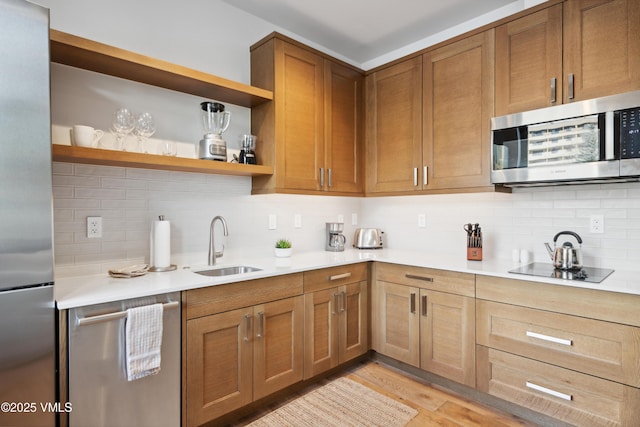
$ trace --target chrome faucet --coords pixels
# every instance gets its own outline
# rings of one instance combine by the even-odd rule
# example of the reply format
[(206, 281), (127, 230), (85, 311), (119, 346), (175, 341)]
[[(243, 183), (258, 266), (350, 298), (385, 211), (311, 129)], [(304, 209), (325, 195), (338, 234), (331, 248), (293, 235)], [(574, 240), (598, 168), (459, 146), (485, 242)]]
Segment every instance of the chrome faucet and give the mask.
[(208, 265), (212, 266), (215, 265), (216, 259), (223, 256), (224, 252), (224, 246), (223, 244), (222, 249), (219, 253), (215, 251), (214, 238), (214, 225), (217, 219), (222, 223), (224, 236), (228, 236), (228, 230), (226, 220), (221, 216), (216, 216), (211, 220), (210, 231), (210, 237), (208, 259)]

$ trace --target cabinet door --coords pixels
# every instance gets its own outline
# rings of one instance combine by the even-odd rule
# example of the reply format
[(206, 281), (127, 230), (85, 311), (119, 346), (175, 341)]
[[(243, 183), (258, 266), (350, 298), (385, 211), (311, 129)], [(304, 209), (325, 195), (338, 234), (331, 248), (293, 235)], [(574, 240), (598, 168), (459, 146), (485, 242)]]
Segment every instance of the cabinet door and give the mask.
[(496, 50), (495, 79), (496, 84), (495, 91), (496, 96), (495, 115), (498, 116), (545, 107), (562, 103), (562, 5), (558, 4), (549, 8), (510, 22), (496, 28), (495, 41)]
[(422, 100), (421, 87), (422, 66), (421, 59), (417, 57), (375, 72), (366, 78), (366, 107), (367, 193), (406, 191), (412, 191), (418, 188), (417, 171), (421, 167), (422, 145), (422, 115)]
[(278, 185), (287, 189), (320, 190), (320, 170), (324, 162), (323, 133), (324, 128), (323, 73), (324, 64), (322, 58), (308, 51), (279, 40), (276, 41), (276, 87), (275, 92), (276, 118), (276, 170)]
[(362, 149), (363, 133), (363, 78), (362, 74), (350, 68), (325, 59), (324, 85), (325, 89), (325, 134), (324, 188), (333, 192), (356, 193), (363, 193), (363, 176), (364, 154)]
[(485, 32), (453, 43), (425, 54), (423, 63), (424, 75), (424, 113), (423, 124), (424, 154), (423, 165), (427, 166), (427, 179), (421, 179), (425, 189), (439, 189), (490, 186), (490, 120), (493, 115), (494, 83), (494, 30), (489, 30)]
[(304, 378), (308, 379), (338, 365), (339, 358), (338, 345), (338, 298), (340, 297), (337, 287), (305, 294), (305, 341)]
[(341, 298), (339, 333), (339, 362), (342, 363), (368, 352), (368, 293), (366, 280), (360, 282), (342, 286), (339, 294)]
[(254, 401), (284, 388), (303, 379), (303, 358), (304, 308), (303, 295), (292, 298), (276, 301), (254, 307), (255, 326), (254, 331), (254, 362), (253, 369), (254, 381), (253, 385)]
[(421, 304), (421, 318), (420, 322), (421, 340), (421, 368), (425, 370), (471, 387), (475, 387), (475, 313), (474, 298), (440, 292), (420, 290)]
[[(636, 0), (573, 0), (564, 3), (564, 58), (565, 102), (581, 100), (640, 89), (640, 2)], [(574, 95), (572, 99), (567, 81), (572, 74), (574, 81)]]
[(250, 328), (253, 311), (249, 308), (199, 318), (187, 321), (186, 386), (187, 426), (197, 426), (252, 402), (252, 343), (250, 337)]
[(420, 327), (417, 309), (418, 290), (419, 289), (376, 280), (373, 293), (373, 309), (376, 314), (372, 333), (373, 349), (380, 353), (414, 366), (419, 367), (420, 360), (419, 353)]

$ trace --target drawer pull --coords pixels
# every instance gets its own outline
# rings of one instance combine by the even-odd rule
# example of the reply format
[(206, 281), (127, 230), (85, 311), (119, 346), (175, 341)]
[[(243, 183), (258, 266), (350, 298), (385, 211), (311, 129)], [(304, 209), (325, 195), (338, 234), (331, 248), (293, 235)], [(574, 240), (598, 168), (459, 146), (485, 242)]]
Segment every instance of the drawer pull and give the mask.
[(413, 279), (425, 281), (429, 282), (433, 282), (434, 280), (433, 278), (409, 274), (405, 274), (405, 277), (409, 279)]
[(542, 340), (560, 344), (570, 346), (572, 346), (572, 340), (569, 340), (555, 337), (537, 333), (529, 331), (527, 331), (526, 336), (539, 339)]
[(346, 278), (351, 277), (352, 273), (350, 272), (345, 273), (331, 276), (329, 278), (330, 281), (338, 280)]
[(551, 395), (568, 401), (572, 401), (572, 395), (566, 394), (538, 385), (528, 381), (526, 383), (526, 387), (535, 390), (539, 391), (543, 393)]

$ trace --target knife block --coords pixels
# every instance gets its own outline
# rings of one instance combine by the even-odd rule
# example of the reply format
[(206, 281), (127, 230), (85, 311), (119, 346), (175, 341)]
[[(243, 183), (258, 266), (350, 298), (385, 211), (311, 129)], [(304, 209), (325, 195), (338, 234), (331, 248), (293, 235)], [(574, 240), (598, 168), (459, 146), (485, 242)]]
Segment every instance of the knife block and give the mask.
[(473, 260), (482, 261), (482, 247), (467, 247), (467, 260)]

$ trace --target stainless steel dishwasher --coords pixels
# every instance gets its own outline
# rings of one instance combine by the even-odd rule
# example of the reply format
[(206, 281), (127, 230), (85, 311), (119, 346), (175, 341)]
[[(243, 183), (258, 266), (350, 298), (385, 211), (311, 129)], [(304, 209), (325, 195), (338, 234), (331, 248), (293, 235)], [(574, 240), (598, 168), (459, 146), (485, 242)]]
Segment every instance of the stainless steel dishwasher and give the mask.
[[(158, 426), (179, 427), (181, 407), (181, 327), (180, 292), (70, 309), (68, 313), (69, 337), (69, 375), (69, 401), (72, 405), (72, 410), (69, 414), (69, 426), (74, 427), (101, 427)], [(163, 303), (163, 326), (160, 373), (132, 381), (127, 381), (125, 355), (125, 322), (127, 309), (157, 303)]]

